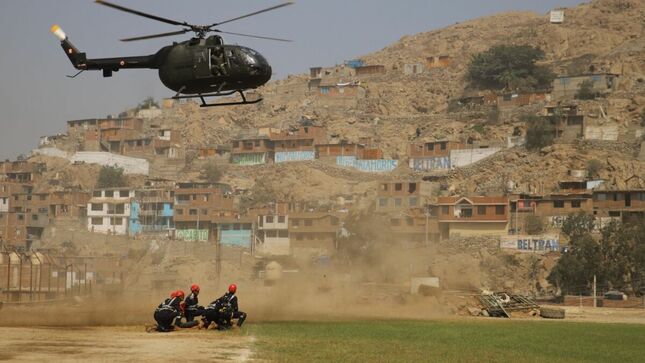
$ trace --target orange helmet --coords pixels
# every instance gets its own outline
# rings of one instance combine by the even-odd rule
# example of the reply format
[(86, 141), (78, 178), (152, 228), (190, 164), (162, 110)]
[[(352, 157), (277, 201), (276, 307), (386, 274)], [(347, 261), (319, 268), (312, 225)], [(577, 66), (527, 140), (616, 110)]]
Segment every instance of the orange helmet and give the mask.
[(228, 288), (228, 292), (235, 294), (234, 293), (236, 292), (237, 288), (236, 284), (230, 284)]
[(176, 296), (174, 297), (177, 297), (181, 299), (184, 299), (185, 295), (185, 294), (182, 290), (178, 290), (175, 292)]
[(199, 285), (195, 284), (191, 285), (191, 292), (199, 292), (200, 290), (200, 289)]
[(177, 296), (177, 291), (174, 291), (170, 293), (170, 297), (172, 298), (176, 298)]

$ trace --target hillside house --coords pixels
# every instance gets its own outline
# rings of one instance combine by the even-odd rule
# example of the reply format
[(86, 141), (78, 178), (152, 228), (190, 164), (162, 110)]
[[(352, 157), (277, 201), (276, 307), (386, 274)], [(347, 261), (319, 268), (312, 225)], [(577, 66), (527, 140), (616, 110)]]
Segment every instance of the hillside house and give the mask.
[(573, 99), (583, 83), (588, 81), (592, 82), (593, 86), (592, 91), (599, 94), (606, 94), (614, 92), (617, 88), (619, 84), (619, 75), (611, 73), (593, 73), (589, 74), (577, 75), (571, 76), (565, 75), (554, 78), (553, 85), (552, 96), (556, 99)]
[(317, 158), (323, 160), (330, 160), (335, 163), (337, 156), (353, 156), (357, 158), (362, 158), (365, 150), (365, 145), (356, 143), (344, 143), (340, 143), (332, 144), (319, 144), (315, 145), (316, 153)]
[(426, 245), (431, 242), (438, 242), (440, 239), (439, 226), (436, 214), (431, 215), (429, 209), (415, 209), (402, 213), (391, 214), (388, 217), (389, 226), (386, 238), (397, 241), (404, 244), (409, 244), (418, 246), (422, 245)]
[(453, 61), (452, 57), (450, 56), (445, 55), (441, 56), (433, 56), (429, 57), (426, 59), (427, 63), (427, 67), (430, 69), (445, 68), (450, 67)]
[(267, 255), (272, 256), (283, 255), (281, 256), (291, 255), (292, 251), (291, 250), (289, 230), (289, 218), (287, 215), (277, 214), (271, 214), (267, 215), (259, 215), (257, 221), (257, 237), (255, 249), (256, 253), (260, 255)]
[(212, 222), (214, 217), (219, 217), (221, 213), (231, 213), (235, 211), (235, 198), (229, 193), (228, 186), (222, 184), (200, 183), (178, 183), (177, 187), (174, 191), (174, 211), (173, 215), (176, 229), (176, 238), (184, 240), (212, 240), (216, 237), (208, 232), (213, 229)]
[(46, 171), (46, 163), (35, 163), (23, 160), (13, 161), (5, 160), (7, 161), (0, 162), (0, 180), (4, 180), (15, 183), (32, 183), (38, 180), (42, 173)]
[(340, 229), (340, 223), (339, 218), (331, 213), (323, 212), (296, 212), (289, 214), (289, 232), (291, 248), (294, 255), (298, 256), (307, 257), (332, 254), (335, 250), (336, 246), (336, 238)]
[(299, 127), (284, 131), (274, 132), (270, 133), (270, 138), (273, 144), (275, 155), (275, 163), (291, 161), (315, 160), (316, 150), (315, 145), (327, 143), (327, 138), (326, 131), (323, 127), (317, 126), (301, 126)]
[(345, 82), (342, 78), (332, 77), (328, 77), (320, 80), (317, 84), (319, 95), (327, 97), (348, 98), (353, 98), (359, 96), (365, 93), (358, 82)]
[(383, 75), (387, 73), (386, 69), (384, 65), (362, 65), (364, 66), (357, 67), (355, 68), (356, 74), (356, 76), (364, 76)]
[(253, 243), (255, 236), (254, 225), (255, 219), (251, 216), (242, 216), (236, 213), (232, 213), (220, 212), (220, 214), (211, 218), (211, 234), (219, 244), (250, 249), (253, 247)]
[(536, 104), (543, 103), (551, 101), (551, 96), (549, 92), (543, 91), (534, 91), (536, 92), (514, 93), (504, 93), (497, 95), (497, 99), (496, 103), (499, 108), (504, 108), (526, 106)]
[(468, 197), (455, 196), (451, 197), (439, 197), (437, 204), (439, 208), (438, 213), (438, 219), (439, 227), (442, 239), (457, 237), (482, 236), (500, 236), (508, 234), (509, 214), (509, 202), (507, 197), (488, 197), (478, 196)]
[(404, 75), (411, 76), (416, 75), (423, 74), (425, 70), (425, 66), (424, 65), (419, 63), (409, 64), (405, 63), (407, 64), (404, 64), (403, 71)]
[(271, 132), (279, 132), (278, 130), (268, 129), (262, 129), (255, 132), (248, 132), (233, 139), (231, 145), (231, 163), (238, 165), (258, 165), (272, 162), (274, 158), (274, 143), (271, 139)]
[(429, 200), (432, 194), (432, 187), (430, 183), (426, 182), (391, 182), (387, 183), (380, 183), (377, 194), (376, 212), (382, 213), (391, 212), (395, 212), (412, 209), (423, 209)]
[(584, 119), (583, 115), (578, 114), (578, 107), (575, 105), (550, 105), (545, 107), (544, 112), (544, 118), (549, 121), (554, 128), (554, 136), (562, 142), (570, 142), (574, 140), (580, 139), (583, 135)]
[(645, 217), (645, 189), (633, 189), (629, 190), (593, 190), (593, 214), (598, 217), (613, 217), (618, 218), (624, 221), (632, 217)]
[(148, 189), (136, 190), (134, 198), (131, 204), (131, 213), (129, 219), (129, 234), (132, 235), (151, 233), (159, 233), (163, 232), (168, 233), (169, 230), (174, 227), (174, 191), (169, 189), (154, 189), (150, 188)]
[(135, 190), (126, 188), (113, 188), (93, 191), (92, 196), (87, 205), (87, 227), (90, 232), (120, 235), (127, 235), (131, 209), (131, 202), (135, 195)]

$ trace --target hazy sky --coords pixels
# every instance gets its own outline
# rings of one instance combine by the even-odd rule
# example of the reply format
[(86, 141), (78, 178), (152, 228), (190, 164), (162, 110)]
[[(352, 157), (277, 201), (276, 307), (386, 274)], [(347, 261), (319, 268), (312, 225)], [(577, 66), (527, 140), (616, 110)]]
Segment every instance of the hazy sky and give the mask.
[[(159, 99), (174, 94), (161, 84), (155, 70), (123, 70), (104, 80), (100, 72), (87, 72), (72, 80), (64, 76), (76, 73), (62, 50), (58, 41), (49, 31), (51, 24), (59, 24), (65, 31), (73, 44), (93, 58), (151, 54), (173, 41), (186, 40), (187, 36), (128, 43), (118, 42), (120, 38), (176, 30), (173, 26), (121, 12), (95, 4), (90, 0), (0, 0), (0, 33), (3, 37), (0, 53), (0, 159), (13, 158), (36, 147), (40, 136), (64, 132), (66, 120), (101, 117), (118, 113), (149, 96)], [(222, 30), (294, 39), (293, 44), (229, 36), (224, 37), (226, 42), (244, 44), (264, 54), (272, 65), (276, 79), (288, 74), (306, 72), (310, 66), (326, 66), (378, 50), (406, 35), (427, 31), (470, 19), (509, 10), (530, 10), (542, 13), (559, 6), (573, 6), (584, 1), (578, 0), (301, 0), (288, 7), (221, 26)], [(277, 4), (282, 0), (155, 0), (110, 0), (116, 3), (165, 17), (197, 24), (209, 24)]]

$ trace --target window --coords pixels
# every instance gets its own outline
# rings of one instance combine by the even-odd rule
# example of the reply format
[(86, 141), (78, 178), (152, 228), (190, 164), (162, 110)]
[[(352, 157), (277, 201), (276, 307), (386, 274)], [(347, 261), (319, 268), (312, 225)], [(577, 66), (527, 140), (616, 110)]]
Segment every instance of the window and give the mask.
[(183, 215), (184, 210), (182, 209), (176, 209), (177, 215)]
[(123, 221), (123, 218), (119, 217), (112, 217), (111, 220), (111, 225), (115, 226), (119, 226), (122, 225)]
[(129, 197), (129, 191), (125, 190), (120, 190), (119, 192), (119, 196), (122, 198)]
[(261, 146), (260, 145), (260, 141), (259, 140), (255, 140), (254, 145), (257, 147)]
[(331, 225), (336, 226), (339, 224), (339, 218), (335, 217), (331, 217)]
[(434, 151), (435, 147), (435, 144), (433, 143), (429, 143), (425, 145), (427, 145), (427, 150), (430, 151)]
[(624, 200), (624, 194), (622, 193), (614, 193), (614, 201), (620, 201)]
[(252, 229), (252, 225), (249, 223), (246, 223), (242, 224), (242, 229), (245, 230), (250, 230)]
[(386, 198), (379, 198), (379, 207), (387, 207), (388, 203), (388, 199)]
[(278, 216), (278, 223), (285, 223), (286, 217), (284, 216)]
[(381, 184), (381, 190), (384, 191), (388, 191), (388, 184)]
[(619, 211), (609, 211), (609, 216), (612, 217), (619, 217), (621, 216), (621, 212)]
[(402, 183), (395, 183), (395, 191), (401, 191), (402, 189)]
[(46, 195), (40, 195), (39, 198), (40, 201), (45, 201), (46, 199)]
[(265, 236), (269, 238), (275, 238), (277, 235), (277, 231), (273, 230), (270, 230), (266, 231), (266, 232)]
[(603, 201), (607, 200), (607, 194), (605, 193), (598, 193), (594, 195), (594, 199), (598, 201)]
[(447, 143), (445, 142), (441, 142), (440, 145), (441, 150), (446, 150), (447, 146)]
[(572, 200), (571, 203), (571, 207), (574, 208), (580, 208), (581, 206), (581, 201), (579, 200)]
[(125, 205), (122, 203), (116, 205), (116, 214), (124, 214), (125, 212)]
[(465, 209), (461, 209), (461, 211), (460, 216), (465, 218), (469, 218), (473, 216), (473, 210), (469, 208), (463, 208)]
[(391, 219), (390, 222), (391, 222), (391, 226), (400, 226), (400, 222), (402, 222), (398, 219)]
[(32, 221), (38, 221), (38, 215), (36, 214), (32, 214)]
[(313, 225), (313, 221), (311, 219), (308, 219), (304, 220), (304, 225), (307, 226), (311, 226)]
[(418, 205), (418, 201), (417, 197), (410, 197), (409, 200), (409, 206), (412, 207), (417, 207)]
[(292, 226), (299, 226), (299, 220), (297, 219), (291, 219)]
[(197, 214), (197, 209), (190, 209), (189, 211), (189, 215), (197, 215), (198, 213)]
[(409, 183), (408, 186), (408, 193), (414, 193), (416, 191), (417, 187), (417, 183)]
[(394, 199), (395, 207), (400, 207), (402, 203), (402, 202), (401, 198), (396, 198)]
[(103, 204), (97, 203), (92, 203), (91, 206), (91, 210), (94, 211), (102, 211), (103, 209)]
[(480, 215), (485, 215), (486, 213), (486, 206), (478, 206), (477, 209), (477, 214)]
[(497, 205), (495, 208), (495, 211), (496, 215), (504, 215), (505, 213), (505, 206), (501, 205)]
[(289, 237), (288, 232), (288, 230), (282, 230), (278, 231), (278, 237), (281, 238), (287, 238)]
[(114, 197), (114, 191), (110, 190), (106, 190), (108, 191), (105, 191), (105, 197), (110, 197), (110, 198)]
[(553, 202), (554, 208), (564, 208), (564, 201), (562, 200), (554, 200)]
[(266, 216), (265, 219), (266, 219), (266, 223), (273, 223), (274, 221), (274, 217), (272, 216)]
[(449, 213), (449, 207), (447, 206), (442, 206), (441, 213), (443, 215), (448, 215)]
[(407, 219), (406, 217), (406, 224), (409, 226), (413, 226), (414, 224), (414, 222), (412, 218), (408, 217)]
[(99, 217), (95, 217), (91, 218), (91, 224), (94, 225), (102, 225), (103, 223), (103, 218)]
[(208, 215), (208, 209), (202, 209), (202, 215)]

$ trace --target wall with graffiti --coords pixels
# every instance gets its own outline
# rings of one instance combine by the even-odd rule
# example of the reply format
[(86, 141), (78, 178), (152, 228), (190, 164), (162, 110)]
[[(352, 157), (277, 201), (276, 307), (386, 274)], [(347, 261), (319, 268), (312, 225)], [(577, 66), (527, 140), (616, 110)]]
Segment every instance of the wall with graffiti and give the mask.
[(353, 156), (338, 156), (336, 160), (337, 165), (346, 167), (350, 167), (366, 172), (388, 172), (392, 171), (397, 168), (398, 164), (398, 160), (389, 160), (385, 159), (373, 160), (360, 160)]
[(315, 160), (315, 151), (293, 151), (289, 152), (275, 152), (275, 161), (276, 163), (296, 161)]

